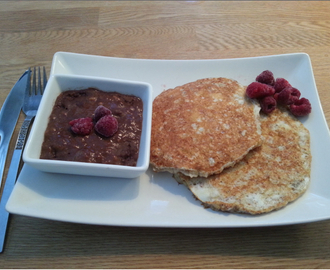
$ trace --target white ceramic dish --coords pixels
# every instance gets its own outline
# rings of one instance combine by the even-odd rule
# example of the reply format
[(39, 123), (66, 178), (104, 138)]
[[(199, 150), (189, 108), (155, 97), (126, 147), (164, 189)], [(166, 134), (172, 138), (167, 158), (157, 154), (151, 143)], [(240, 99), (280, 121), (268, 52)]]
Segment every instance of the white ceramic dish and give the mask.
[[(87, 76), (71, 75), (66, 74), (62, 75), (52, 74), (49, 79), (32, 128), (23, 155), (23, 159), (25, 163), (37, 169), (45, 172), (108, 177), (129, 178), (135, 178), (144, 173), (149, 168), (150, 146), (152, 107), (152, 88), (150, 84), (146, 83), (103, 78)], [(56, 99), (60, 93), (69, 90), (77, 90), (89, 88), (90, 86), (106, 92), (117, 92), (122, 94), (133, 95), (141, 98), (143, 102), (143, 119), (139, 155), (136, 167), (128, 166), (105, 164), (68, 161), (40, 159), (41, 146), (44, 139), (44, 133), (48, 124), (48, 120)]]
[(293, 203), (278, 211), (258, 216), (222, 213), (203, 208), (183, 185), (178, 185), (169, 173), (154, 173), (150, 168), (135, 181), (114, 178), (110, 179), (105, 178), (54, 174), (41, 172), (27, 165), (24, 166), (7, 206), (7, 210), (11, 213), (56, 220), (81, 223), (107, 225), (169, 227), (242, 227), (296, 224), (322, 220), (330, 218), (330, 167), (328, 163), (330, 156), (330, 140), (329, 133), (316, 88), (309, 56), (303, 53), (236, 59), (202, 60), (155, 60), (125, 59), (66, 53), (57, 53), (54, 58), (51, 73), (56, 74), (96, 75), (98, 76), (149, 82), (153, 87), (154, 96), (166, 89), (202, 78), (222, 76), (235, 79), (246, 85), (255, 79), (256, 75), (266, 69), (272, 70), (276, 77), (285, 77), (294, 86), (301, 90), (303, 96), (309, 99), (313, 107), (312, 113), (301, 120), (311, 133), (312, 165), (311, 183), (306, 193)]

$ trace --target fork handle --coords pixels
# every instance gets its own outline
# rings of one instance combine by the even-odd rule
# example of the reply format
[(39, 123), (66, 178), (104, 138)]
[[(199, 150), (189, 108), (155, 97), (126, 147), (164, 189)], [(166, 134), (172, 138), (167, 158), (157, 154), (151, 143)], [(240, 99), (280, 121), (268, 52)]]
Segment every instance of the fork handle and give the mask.
[(14, 187), (16, 181), (20, 163), (23, 149), (27, 135), (29, 127), (33, 118), (33, 117), (27, 115), (20, 129), (18, 137), (13, 154), (8, 172), (3, 191), (0, 204), (0, 253), (2, 253), (6, 234), (6, 230), (9, 216), (9, 214), (6, 210), (5, 207)]

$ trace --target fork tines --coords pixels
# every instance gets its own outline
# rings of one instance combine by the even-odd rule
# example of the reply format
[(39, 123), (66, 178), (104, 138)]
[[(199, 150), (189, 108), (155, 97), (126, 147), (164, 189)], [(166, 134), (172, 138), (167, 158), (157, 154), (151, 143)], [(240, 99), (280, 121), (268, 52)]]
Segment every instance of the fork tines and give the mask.
[[(31, 95), (33, 94), (37, 95), (38, 94), (43, 94), (43, 92), (46, 86), (47, 82), (47, 76), (45, 66), (43, 66), (43, 76), (41, 76), (41, 73), (40, 66), (38, 66), (38, 72), (36, 71), (36, 67), (33, 67), (33, 74), (32, 81), (31, 81), (32, 87), (30, 84), (30, 90), (29, 90)], [(29, 79), (31, 80), (31, 68), (29, 68)], [(43, 82), (41, 82), (41, 77), (43, 77)], [(38, 80), (37, 77), (37, 72), (38, 74)]]

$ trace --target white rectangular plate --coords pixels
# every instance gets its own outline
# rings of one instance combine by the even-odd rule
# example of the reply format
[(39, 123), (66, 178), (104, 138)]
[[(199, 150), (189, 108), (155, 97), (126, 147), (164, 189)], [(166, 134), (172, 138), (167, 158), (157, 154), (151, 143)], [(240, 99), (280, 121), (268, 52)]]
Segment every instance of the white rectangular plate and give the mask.
[(297, 200), (281, 210), (258, 216), (225, 213), (204, 209), (199, 202), (195, 200), (185, 186), (177, 184), (169, 173), (155, 173), (150, 169), (138, 179), (119, 179), (44, 173), (25, 165), (20, 175), (7, 205), (7, 209), (10, 213), (55, 220), (80, 223), (106, 225), (165, 227), (246, 227), (295, 224), (330, 219), (330, 167), (327, 163), (330, 159), (330, 137), (326, 121), (321, 106), (315, 83), (309, 56), (303, 53), (236, 59), (202, 60), (149, 60), (116, 58), (59, 52), (54, 56), (51, 74), (69, 74), (88, 75), (148, 82), (154, 87), (153, 98), (164, 90), (202, 78), (213, 77), (225, 77), (234, 79), (246, 86), (261, 72), (267, 69), (272, 71), (276, 77), (284, 77), (295, 87), (301, 91), (303, 96), (309, 99), (312, 105), (312, 113), (301, 120), (311, 133), (312, 165), (311, 183), (306, 193)]

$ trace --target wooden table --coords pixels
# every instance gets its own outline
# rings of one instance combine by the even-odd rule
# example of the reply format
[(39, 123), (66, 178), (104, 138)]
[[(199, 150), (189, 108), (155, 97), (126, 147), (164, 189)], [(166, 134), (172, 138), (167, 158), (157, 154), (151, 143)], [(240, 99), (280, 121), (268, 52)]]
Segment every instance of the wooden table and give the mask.
[[(53, 53), (60, 51), (131, 58), (166, 59), (216, 59), (258, 56), (300, 52), (308, 53), (311, 57), (316, 83), (327, 122), (330, 123), (330, 2), (260, 1), (252, 2), (224, 1), (188, 1), (184, 2), (168, 1), (99, 1), (53, 1), (0, 1), (0, 102), (1, 106), (13, 85), (27, 67), (37, 65), (45, 65), (49, 73)], [(288, 226), (256, 228), (214, 229), (140, 228), (82, 225), (11, 215), (4, 252), (0, 257), (0, 268), (330, 268), (330, 221)], [(10, 148), (12, 150), (23, 118), (21, 114)]]

